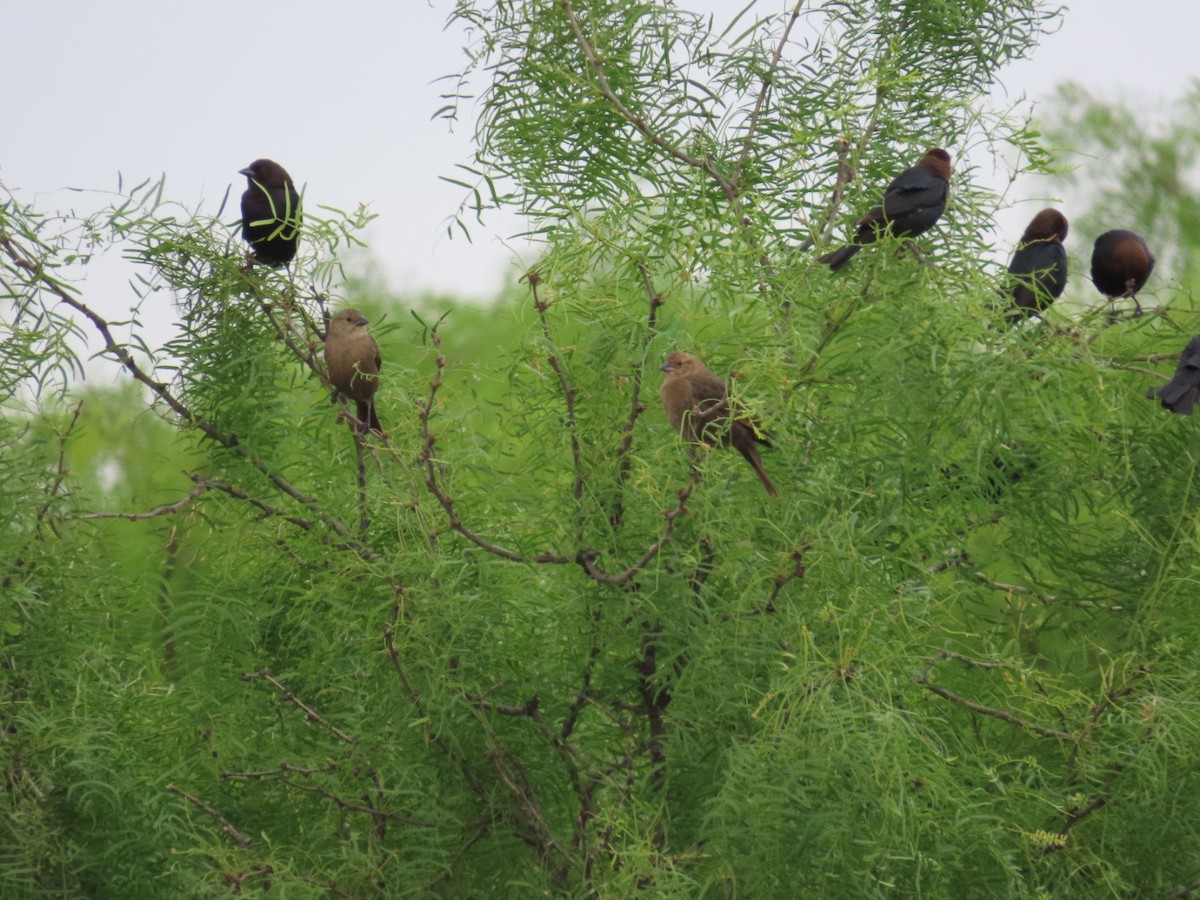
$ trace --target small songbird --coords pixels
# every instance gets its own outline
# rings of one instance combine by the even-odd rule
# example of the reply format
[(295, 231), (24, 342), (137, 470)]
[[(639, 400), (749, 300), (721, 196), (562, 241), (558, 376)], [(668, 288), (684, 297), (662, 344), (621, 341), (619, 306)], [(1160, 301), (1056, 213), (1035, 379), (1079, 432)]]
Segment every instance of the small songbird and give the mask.
[(288, 173), (277, 163), (268, 159), (258, 159), (238, 173), (247, 176), (248, 186), (241, 199), (242, 236), (251, 246), (258, 261), (274, 266), (289, 264), (296, 254), (301, 221), (300, 197)]
[(1012, 308), (1007, 317), (1011, 323), (1042, 313), (1062, 294), (1068, 279), (1068, 259), (1063, 243), (1068, 233), (1068, 221), (1060, 211), (1050, 208), (1038, 213), (1028, 225), (1008, 268), (1010, 275)]
[(1141, 236), (1131, 231), (1118, 229), (1106, 232), (1096, 239), (1092, 255), (1091, 270), (1092, 279), (1097, 289), (1111, 300), (1133, 298), (1138, 315), (1142, 311), (1135, 295), (1146, 283), (1153, 270), (1156, 260)]
[(382, 429), (376, 412), (374, 396), (377, 391), (382, 360), (377, 342), (364, 328), (369, 323), (358, 310), (349, 308), (338, 312), (330, 319), (324, 351), (330, 381), (339, 393), (356, 401), (356, 415), (360, 426), (382, 434)]
[(756, 444), (770, 448), (771, 444), (761, 432), (754, 421), (744, 416), (731, 419), (726, 384), (698, 358), (685, 352), (672, 352), (660, 369), (666, 373), (659, 393), (671, 424), (686, 441), (733, 446), (754, 468), (769, 495), (776, 496), (778, 492), (765, 471)]
[(1163, 387), (1149, 391), (1147, 396), (1160, 398), (1163, 407), (1175, 413), (1191, 416), (1194, 404), (1200, 397), (1200, 335), (1191, 339), (1182, 353), (1173, 378)]
[(916, 165), (904, 171), (889, 184), (880, 205), (874, 207), (857, 221), (854, 242), (820, 257), (819, 262), (829, 265), (832, 270), (840, 269), (864, 246), (877, 240), (883, 235), (889, 233), (895, 237), (915, 237), (930, 229), (938, 220), (944, 210), (948, 195), (951, 172), (951, 155), (943, 149), (930, 149)]

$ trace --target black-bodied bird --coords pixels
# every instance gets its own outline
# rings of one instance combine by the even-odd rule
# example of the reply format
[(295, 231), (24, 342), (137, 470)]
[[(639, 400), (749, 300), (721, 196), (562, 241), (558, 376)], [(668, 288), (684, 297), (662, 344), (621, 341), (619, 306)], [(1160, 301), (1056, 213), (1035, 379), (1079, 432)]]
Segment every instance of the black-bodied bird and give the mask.
[(1144, 286), (1154, 269), (1155, 258), (1140, 235), (1128, 230), (1117, 229), (1106, 232), (1096, 239), (1091, 260), (1091, 275), (1096, 288), (1110, 300), (1133, 298), (1138, 315), (1141, 311), (1136, 295)]
[(365, 328), (369, 321), (356, 309), (342, 309), (330, 319), (324, 351), (330, 381), (339, 393), (354, 400), (356, 404), (356, 416), (361, 430), (366, 427), (382, 435), (382, 429), (376, 410), (374, 397), (378, 387), (382, 361), (379, 347), (376, 341)]
[(1068, 280), (1068, 259), (1063, 243), (1068, 233), (1068, 220), (1059, 210), (1048, 208), (1038, 213), (1027, 226), (1008, 268), (1011, 278), (1010, 292), (1012, 308), (1007, 317), (1011, 323), (1042, 313), (1062, 294)]
[(242, 224), (242, 236), (251, 246), (258, 261), (275, 266), (288, 264), (296, 255), (301, 222), (300, 196), (287, 172), (277, 163), (268, 159), (258, 159), (238, 173), (247, 176), (248, 186), (241, 198)]
[(660, 368), (665, 373), (660, 396), (669, 419), (683, 439), (690, 442), (734, 446), (755, 470), (768, 494), (775, 497), (778, 492), (765, 471), (756, 444), (771, 448), (770, 443), (752, 419), (745, 417), (731, 418), (726, 384), (698, 358), (685, 352), (672, 352)]
[(1163, 407), (1174, 413), (1191, 416), (1195, 404), (1200, 395), (1200, 335), (1191, 339), (1181, 354), (1174, 376), (1168, 383), (1157, 389), (1151, 389), (1147, 396), (1160, 398)]
[(903, 172), (889, 184), (880, 205), (874, 207), (856, 222), (856, 232), (852, 243), (821, 256), (818, 261), (829, 265), (832, 270), (840, 269), (864, 246), (889, 233), (895, 237), (915, 237), (930, 229), (938, 220), (944, 210), (948, 196), (951, 167), (951, 155), (943, 149), (936, 148), (928, 151), (917, 164)]

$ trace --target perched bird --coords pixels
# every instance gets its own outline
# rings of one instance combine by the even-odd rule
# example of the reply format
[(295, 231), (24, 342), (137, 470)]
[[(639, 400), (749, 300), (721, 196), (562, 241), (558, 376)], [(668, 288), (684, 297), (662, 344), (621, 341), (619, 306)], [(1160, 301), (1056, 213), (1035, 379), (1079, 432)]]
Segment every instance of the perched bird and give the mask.
[(258, 261), (275, 266), (288, 264), (296, 255), (301, 220), (300, 197), (288, 173), (277, 163), (268, 159), (258, 159), (238, 173), (247, 176), (248, 186), (241, 199), (242, 236), (251, 246)]
[(1040, 211), (1028, 225), (1010, 263), (1012, 308), (1007, 317), (1010, 322), (1016, 322), (1043, 312), (1062, 294), (1068, 279), (1068, 261), (1063, 243), (1068, 233), (1068, 221), (1060, 211), (1051, 208)]
[(1191, 416), (1194, 404), (1200, 397), (1200, 335), (1191, 339), (1182, 353), (1173, 378), (1161, 388), (1150, 390), (1147, 396), (1160, 398), (1163, 407), (1175, 413)]
[(659, 393), (671, 424), (686, 441), (710, 443), (734, 447), (754, 468), (769, 495), (776, 496), (778, 492), (765, 471), (755, 443), (771, 448), (770, 442), (762, 435), (754, 421), (744, 417), (731, 419), (726, 384), (696, 357), (685, 352), (672, 352), (660, 369), (666, 373)]
[(876, 241), (881, 235), (889, 233), (896, 237), (915, 237), (925, 232), (935, 224), (944, 210), (947, 201), (951, 171), (951, 156), (946, 150), (937, 148), (929, 150), (916, 165), (904, 171), (888, 185), (880, 205), (874, 207), (857, 221), (854, 242), (820, 257), (818, 261), (827, 264), (834, 270), (840, 269), (865, 245)]
[(358, 310), (349, 308), (338, 312), (330, 319), (324, 351), (330, 381), (339, 393), (356, 401), (356, 415), (360, 426), (382, 434), (382, 429), (376, 412), (374, 398), (378, 385), (382, 360), (377, 342), (364, 328), (369, 323)]
[(1155, 258), (1141, 236), (1131, 231), (1118, 229), (1106, 232), (1096, 239), (1091, 260), (1091, 275), (1096, 288), (1110, 300), (1133, 298), (1138, 314), (1142, 311), (1135, 295), (1145, 284), (1154, 268)]

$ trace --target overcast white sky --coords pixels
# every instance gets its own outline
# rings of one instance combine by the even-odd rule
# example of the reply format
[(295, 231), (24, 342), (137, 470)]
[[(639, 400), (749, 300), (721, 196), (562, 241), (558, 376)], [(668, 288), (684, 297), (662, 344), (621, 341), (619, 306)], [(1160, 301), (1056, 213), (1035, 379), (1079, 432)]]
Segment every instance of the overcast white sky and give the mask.
[[(166, 172), (168, 197), (214, 212), (231, 183), (234, 204), (245, 184), (236, 171), (258, 156), (274, 157), (307, 187), (306, 202), (349, 209), (364, 201), (379, 215), (367, 237), (393, 288), (406, 291), (429, 289), (487, 300), (516, 274), (505, 239), (520, 227), (515, 218), (496, 216), (474, 232), (474, 243), (446, 238), (446, 225), (464, 194), (438, 177), (455, 174), (454, 163), (471, 161), (472, 109), (451, 133), (444, 121), (429, 118), (443, 103), (437, 78), (462, 67), (462, 37), (457, 28), (443, 30), (452, 0), (348, 0), (340, 3), (212, 0), (183, 4), (157, 0), (7, 3), (3, 13), (5, 93), (0, 178), (19, 198), (44, 208), (89, 204), (77, 194), (58, 193), (64, 187), (114, 189), (120, 171), (128, 184)], [(1044, 97), (1068, 77), (1084, 82), (1102, 96), (1124, 92), (1148, 103), (1170, 100), (1199, 72), (1200, 3), (1171, 0), (1077, 0), (1031, 60), (1013, 65), (1002, 79), (1008, 96)], [(749, 0), (680, 0), (680, 6), (714, 13), (719, 23), (729, 19)], [(791, 5), (785, 0), (757, 0), (755, 10), (767, 14)], [(1014, 213), (1014, 239), (1037, 206), (1028, 205)]]

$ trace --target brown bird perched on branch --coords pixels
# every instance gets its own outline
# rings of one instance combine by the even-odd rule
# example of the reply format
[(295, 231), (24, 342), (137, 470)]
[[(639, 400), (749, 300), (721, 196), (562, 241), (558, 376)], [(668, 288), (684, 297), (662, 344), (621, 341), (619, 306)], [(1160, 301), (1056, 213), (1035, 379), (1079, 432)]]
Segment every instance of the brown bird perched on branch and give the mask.
[(258, 159), (238, 173), (247, 176), (248, 186), (241, 199), (243, 238), (251, 245), (256, 259), (269, 265), (277, 266), (289, 263), (296, 256), (301, 219), (300, 197), (288, 173), (277, 163), (268, 159)]
[(1016, 322), (1044, 311), (1062, 294), (1068, 279), (1068, 259), (1063, 243), (1068, 233), (1068, 221), (1060, 211), (1050, 208), (1038, 213), (1028, 225), (1008, 268), (1011, 279), (1012, 309), (1007, 317), (1010, 322)]
[(330, 381), (339, 393), (355, 401), (359, 430), (368, 428), (382, 435), (382, 429), (375, 408), (374, 396), (377, 391), (382, 360), (377, 342), (365, 329), (369, 321), (357, 310), (348, 308), (340, 311), (330, 319), (324, 351)]
[(744, 416), (731, 419), (726, 384), (698, 358), (685, 352), (672, 352), (660, 368), (666, 374), (659, 394), (671, 423), (685, 441), (735, 447), (754, 468), (769, 495), (776, 496), (778, 492), (765, 471), (756, 444), (770, 448), (771, 444), (761, 432), (754, 421)]
[(1169, 382), (1160, 388), (1150, 390), (1147, 396), (1160, 398), (1163, 407), (1175, 413), (1191, 416), (1196, 399), (1200, 399), (1200, 335), (1191, 339), (1181, 354), (1174, 376)]
[(1141, 236), (1131, 231), (1118, 229), (1106, 232), (1096, 239), (1092, 255), (1091, 275), (1096, 288), (1110, 300), (1133, 298), (1137, 314), (1142, 313), (1136, 295), (1145, 284), (1153, 270), (1156, 260)]
[(818, 261), (829, 265), (832, 270), (840, 269), (864, 246), (889, 233), (895, 237), (915, 237), (930, 229), (941, 216), (947, 201), (951, 171), (951, 155), (943, 149), (935, 148), (928, 151), (916, 165), (904, 171), (889, 184), (880, 205), (874, 207), (857, 221), (855, 237), (852, 243), (820, 257)]

